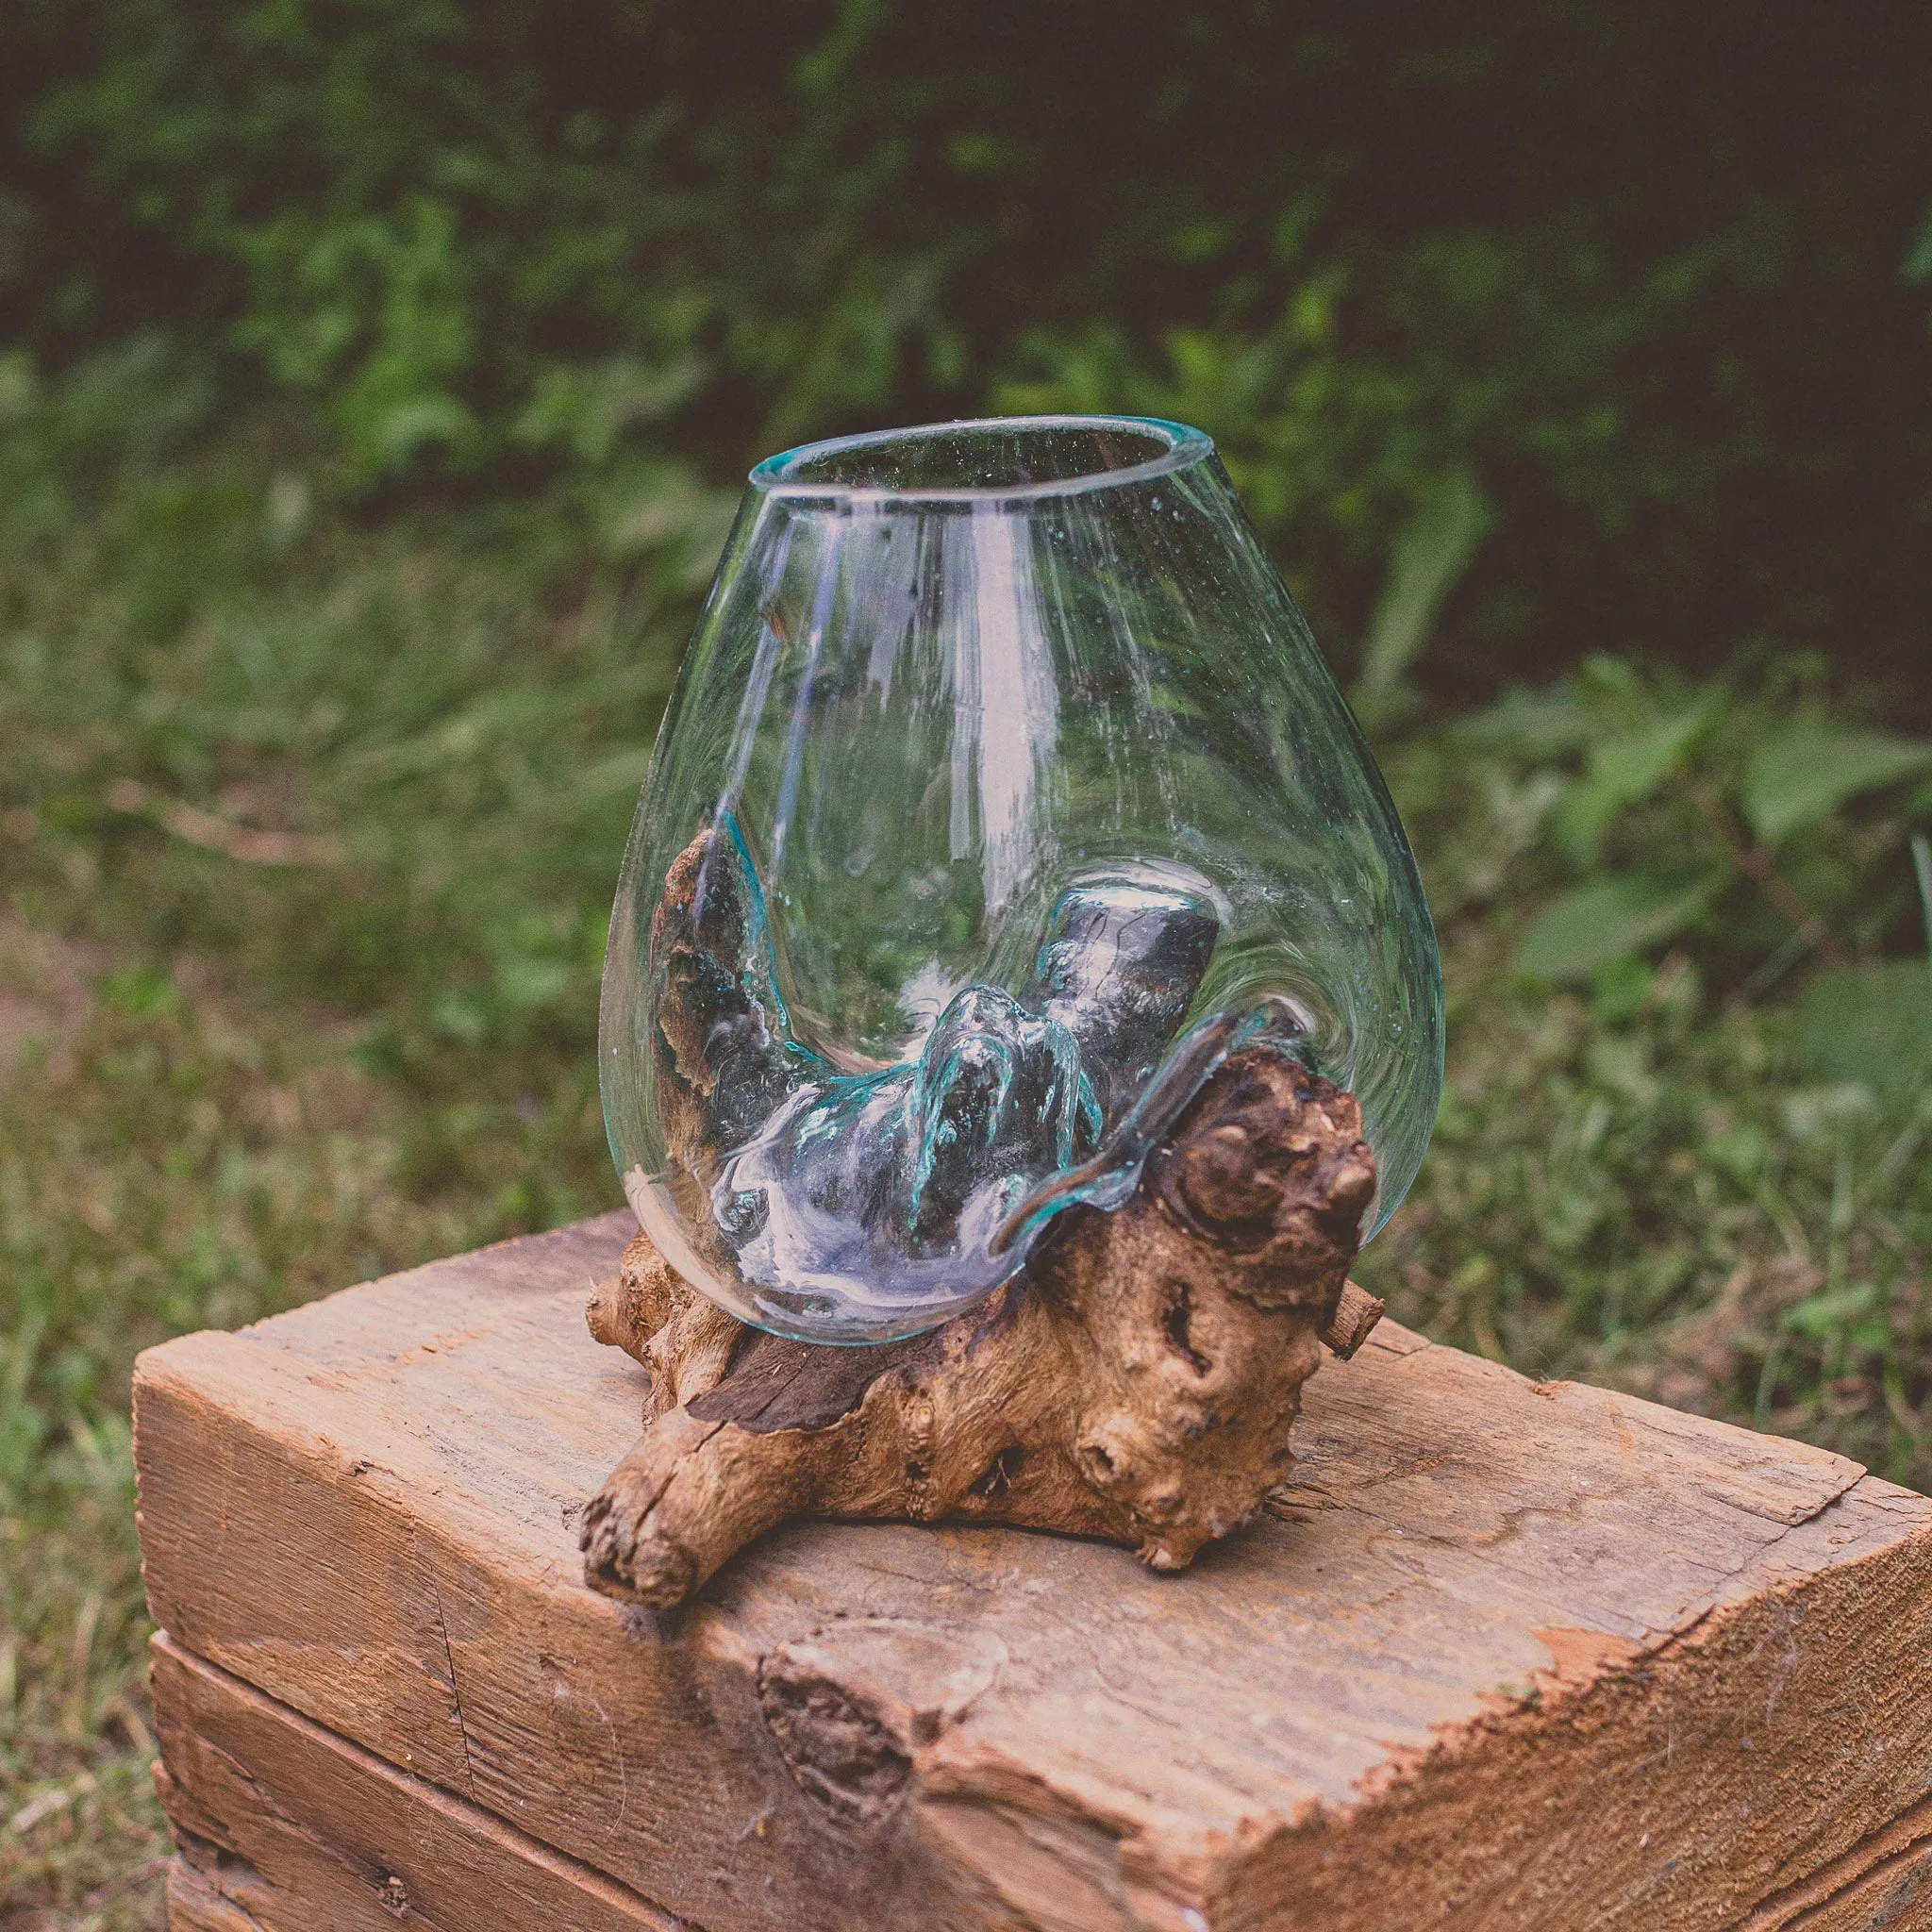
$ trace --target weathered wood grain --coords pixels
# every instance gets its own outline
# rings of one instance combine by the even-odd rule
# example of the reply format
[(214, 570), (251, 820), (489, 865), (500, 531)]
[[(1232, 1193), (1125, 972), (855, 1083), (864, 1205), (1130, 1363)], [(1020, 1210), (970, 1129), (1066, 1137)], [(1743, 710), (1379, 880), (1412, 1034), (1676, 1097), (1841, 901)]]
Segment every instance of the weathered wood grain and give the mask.
[[(477, 1929), (513, 1924), (514, 1932), (581, 1932), (608, 1925), (671, 1927), (677, 1923), (425, 1781), (399, 1773), (162, 1640), (157, 1641), (156, 1688), (164, 1738), (195, 1774), (194, 1793), (160, 1774), (186, 1853), (170, 1877), (170, 1932), (325, 1932), (372, 1924), (371, 1900), (387, 1920)], [(1749, 1912), (1737, 1932), (1915, 1932), (1932, 1920), (1932, 1802), (1890, 1824), (1807, 1881)], [(438, 1909), (455, 1898), (459, 1919)], [(260, 1864), (235, 1849), (245, 1841)]]
[(155, 1703), (164, 1766), (157, 1780), (191, 1876), (178, 1878), (175, 1888), (217, 1926), (224, 1911), (277, 1932), (391, 1932), (398, 1920), (439, 1932), (477, 1932), (498, 1926), (530, 1932), (678, 1932), (678, 1922), (625, 1888), (516, 1831), (491, 1814), (382, 1761), (160, 1638), (151, 1647)]
[(1812, 1877), (1764, 1901), (1746, 1917), (1738, 1932), (1916, 1932), (1932, 1923), (1932, 1800), (1927, 1800), (1878, 1830)]
[(1924, 1902), (1915, 1835), (1876, 1851), (1932, 1798), (1932, 1505), (1838, 1457), (1574, 1385), (1539, 1385), (1383, 1324), (1351, 1364), (1328, 1364), (1307, 1386), (1295, 1481), (1264, 1523), (1167, 1580), (1116, 1549), (1012, 1530), (793, 1524), (751, 1549), (675, 1618), (624, 1608), (580, 1585), (576, 1513), (637, 1424), (643, 1373), (588, 1338), (580, 1308), (630, 1230), (616, 1217), (359, 1288), (238, 1334), (188, 1337), (143, 1357), (136, 1394), (143, 1544), (152, 1603), (172, 1640), (335, 1733), (712, 1932), (858, 1925), (1343, 1932), (1730, 1928), (1762, 1906), (1751, 1932), (1848, 1932), (1856, 1887), (1906, 1885), (1904, 1928)]
[(214, 1878), (188, 1859), (177, 1856), (171, 1866), (167, 1894), (168, 1932), (281, 1932), (222, 1892)]

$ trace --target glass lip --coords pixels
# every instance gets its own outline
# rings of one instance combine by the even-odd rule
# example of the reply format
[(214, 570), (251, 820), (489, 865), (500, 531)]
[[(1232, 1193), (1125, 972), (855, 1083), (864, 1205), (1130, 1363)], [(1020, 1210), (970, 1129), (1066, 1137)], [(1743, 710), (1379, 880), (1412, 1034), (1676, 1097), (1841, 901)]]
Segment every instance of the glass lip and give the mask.
[[(1062, 497), (1154, 479), (1192, 466), (1214, 453), (1214, 441), (1200, 429), (1170, 420), (1144, 416), (1100, 414), (1029, 414), (957, 419), (886, 430), (866, 432), (804, 444), (765, 458), (748, 473), (749, 486), (771, 498), (875, 504), (990, 504)], [(1011, 430), (1110, 429), (1153, 435), (1166, 441), (1166, 448), (1138, 463), (1024, 484), (967, 485), (908, 489), (793, 480), (787, 472), (828, 456), (973, 430)]]

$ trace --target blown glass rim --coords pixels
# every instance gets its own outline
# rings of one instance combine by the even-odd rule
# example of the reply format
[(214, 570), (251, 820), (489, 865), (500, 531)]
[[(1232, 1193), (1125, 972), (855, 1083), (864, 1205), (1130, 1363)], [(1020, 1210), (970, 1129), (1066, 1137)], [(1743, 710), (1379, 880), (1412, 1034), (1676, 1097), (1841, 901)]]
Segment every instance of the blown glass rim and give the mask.
[[(1188, 468), (1213, 455), (1214, 441), (1198, 428), (1164, 419), (1128, 415), (1036, 414), (958, 419), (818, 441), (767, 458), (749, 472), (749, 485), (769, 497), (874, 504), (991, 504), (1069, 496), (1146, 481)], [(1159, 439), (1167, 445), (1155, 455), (1131, 464), (1027, 483), (938, 486), (910, 488), (800, 480), (794, 473), (815, 462), (849, 452), (973, 431), (1058, 430), (1119, 431)]]

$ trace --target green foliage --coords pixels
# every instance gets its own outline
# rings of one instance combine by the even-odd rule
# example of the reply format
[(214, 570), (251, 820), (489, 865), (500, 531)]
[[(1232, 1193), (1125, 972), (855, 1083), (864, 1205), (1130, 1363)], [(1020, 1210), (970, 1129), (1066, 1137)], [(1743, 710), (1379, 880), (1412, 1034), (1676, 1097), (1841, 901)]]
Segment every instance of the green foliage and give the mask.
[[(1900, 824), (1932, 812), (1932, 797), (1877, 793), (1794, 836), (1783, 854), (1791, 873), (1777, 893), (1721, 855), (1748, 835), (1702, 808), (1746, 766), (1753, 727), (1789, 714), (1807, 681), (1803, 668), (1692, 695), (1710, 718), (1696, 753), (1607, 823), (1599, 870), (1565, 887), (1580, 861), (1557, 830), (1565, 799), (1591, 783), (1588, 752), (1612, 709), (1647, 737), (1647, 719), (1682, 717), (1688, 697), (1679, 681), (1595, 664), (1577, 679), (1398, 741), (1384, 751), (1398, 801), (1416, 841), (1444, 944), (1450, 1045), (1448, 1082), (1435, 1141), (1411, 1201), (1360, 1262), (1361, 1276), (1412, 1323), (1536, 1373), (1606, 1380), (1669, 1402), (1812, 1437), (1922, 1487), (1932, 1475), (1932, 937), (1923, 926)], [(1700, 863), (1699, 838), (1714, 874), (1672, 896), (1670, 867)], [(1859, 962), (1807, 973), (1804, 961), (1829, 938)], [(1533, 965), (1582, 984), (1555, 993), (1524, 971)]]
[(1592, 879), (1565, 892), (1536, 919), (1517, 953), (1518, 969), (1534, 977), (1554, 981), (1577, 979), (1605, 965), (1625, 959), (1674, 936), (1705, 910), (1724, 882), (1723, 876), (1640, 872)]
[[(1582, 1374), (1697, 1409), (1810, 1436), (1920, 1486), (1932, 1479), (1932, 789), (1911, 783), (1920, 761), (1827, 699), (1816, 665), (1794, 660), (1701, 683), (1621, 661), (1593, 660), (1564, 680), (1383, 741), (1391, 781), (1418, 849), (1444, 947), (1450, 1045), (1448, 1083), (1434, 1143), (1409, 1205), (1361, 1260), (1360, 1274), (1410, 1322), (1541, 1374)], [(1838, 759), (1825, 785), (1802, 761), (1805, 807), (1767, 828), (1745, 811), (1766, 743), (1802, 758), (1816, 747), (1880, 743), (1887, 756)]]
[[(345, 480), (362, 489), (400, 476), (508, 474), (518, 448), (542, 445), (571, 391), (607, 404), (606, 428), (629, 436), (697, 399), (736, 411), (733, 427), (799, 425), (826, 408), (883, 402), (903, 352), (922, 332), (942, 244), (901, 229), (883, 258), (867, 235), (905, 168), (889, 126), (857, 129), (844, 70), (867, 30), (863, 8), (838, 25), (822, 9), (720, 8), (705, 35), (676, 29), (624, 4), (577, 8), (567, 35), (516, 5), (253, 0), (185, 10), (160, 0), (117, 0), (63, 80), (30, 105), (28, 152), (84, 169), (93, 195), (81, 205), (168, 258), (183, 277), (182, 295), (277, 382), (318, 400), (336, 427)], [(66, 308), (103, 301), (114, 262), (69, 243), (82, 292), (62, 285)]]
[[(1925, 1270), (1932, 1232), (1932, 1110), (1924, 1085), (1845, 1083), (1846, 1058), (1816, 1069), (1788, 1012), (1710, 1001), (1693, 960), (1678, 953), (1607, 1001), (1511, 992), (1494, 935), (1451, 928), (1451, 1083), (1415, 1201), (1362, 1257), (1360, 1276), (1412, 1322), (1539, 1374), (1606, 1380), (1675, 1404), (1811, 1437), (1921, 1487), (1932, 1476), (1932, 1305)], [(1841, 1056), (1845, 1039), (1834, 1026), (1824, 1041)]]
[(1906, 1099), (1932, 1085), (1932, 961), (1890, 960), (1819, 974), (1807, 989), (1800, 1007), (1802, 1054), (1808, 1073), (1823, 1081), (1860, 1086), (1888, 1100)]
[(1392, 545), (1385, 585), (1369, 622), (1356, 692), (1357, 707), (1370, 717), (1391, 707), (1405, 676), (1425, 648), (1443, 601), (1469, 566), (1490, 523), (1490, 510), (1479, 486), (1467, 472), (1454, 469), (1438, 477), (1424, 479), (1414, 508)]
[(1516, 967), (1535, 980), (1573, 983), (1674, 940), (1695, 938), (1706, 963), (1728, 985), (1762, 990), (1809, 952), (1844, 966), (1853, 955), (1914, 944), (1920, 919), (1908, 841), (1912, 824), (1932, 818), (1932, 796), (1910, 791), (1907, 781), (1932, 766), (1932, 745), (1867, 728), (1829, 710), (1815, 671), (1792, 661), (1749, 681), (1734, 675), (1693, 686), (1673, 673), (1646, 673), (1627, 660), (1592, 659), (1571, 677), (1535, 693), (1518, 691), (1448, 726), (1441, 737), (1444, 786), (1502, 788), (1517, 815), (1513, 838), (1543, 861), (1538, 884), (1571, 881), (1543, 906), (1519, 942)]
[(1793, 832), (1817, 824), (1847, 801), (1932, 768), (1932, 743), (1913, 741), (1829, 720), (1810, 719), (1764, 738), (1752, 751), (1742, 775), (1740, 803), (1752, 830), (1766, 846), (1776, 846)]
[(361, 492), (427, 480), (502, 491), (552, 473), (677, 455), (714, 478), (804, 435), (999, 408), (1145, 408), (1208, 427), (1325, 637), (1360, 665), (1372, 710), (1436, 632), (1425, 677), (1481, 683), (1634, 645), (1710, 666), (1745, 635), (1829, 651), (1924, 691), (1922, 613), (1932, 601), (1932, 368), (1918, 278), (1932, 136), (1918, 92), (1932, 25), (1905, 8), (1835, 26), (1823, 44), (1723, 7), (1689, 35), (1676, 9), (1509, 0), (1474, 22), (1443, 10), (1112, 6), (921, 8), (894, 0), (683, 10), (589, 0), (557, 24), (509, 0), (110, 0), (92, 10), (25, 0), (0, 22), (22, 131), (0, 154), (16, 230), (22, 339), (51, 364), (138, 320), (223, 345), (225, 380), (253, 370), (312, 402), (334, 428), (327, 475)]

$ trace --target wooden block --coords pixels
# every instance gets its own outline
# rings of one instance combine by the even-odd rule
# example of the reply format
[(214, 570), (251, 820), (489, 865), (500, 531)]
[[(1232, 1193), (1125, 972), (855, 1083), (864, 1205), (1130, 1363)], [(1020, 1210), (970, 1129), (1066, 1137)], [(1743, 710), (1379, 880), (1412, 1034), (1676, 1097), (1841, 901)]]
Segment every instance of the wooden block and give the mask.
[[(225, 1814), (196, 1742), (206, 1735), (268, 1798), (251, 1818), (264, 1877), (291, 1892), (326, 1869), (406, 1875), (437, 1831), (501, 1832), (488, 1857), (548, 1849), (556, 1883), (593, 1874), (634, 1913), (655, 1907), (713, 1932), (889, 1925), (1098, 1932), (1408, 1932), (1408, 1927), (1846, 1932), (1932, 1927), (1932, 1505), (1834, 1456), (1575, 1385), (1539, 1385), (1383, 1323), (1351, 1364), (1329, 1364), (1308, 1386), (1296, 1481), (1270, 1519), (1169, 1579), (1108, 1547), (1004, 1530), (796, 1524), (743, 1556), (675, 1618), (632, 1611), (583, 1589), (574, 1530), (582, 1505), (636, 1433), (642, 1374), (586, 1335), (581, 1304), (630, 1229), (619, 1215), (358, 1288), (240, 1333), (186, 1337), (142, 1358), (136, 1398), (144, 1563), (166, 1660), (158, 1679), (172, 1803)], [(604, 1924), (575, 1902), (466, 1924)], [(225, 1927), (193, 1874), (181, 1874), (177, 1924)], [(288, 1902), (269, 1932), (363, 1922)]]
[(586, 1932), (676, 1932), (677, 1922), (626, 1888), (528, 1838), (484, 1810), (386, 1763), (175, 1645), (164, 1634), (154, 1641), (152, 1676), (163, 1762), (156, 1779), (182, 1852), (176, 1921), (224, 1925), (223, 1912), (243, 1914), (239, 1923), (287, 1932), (391, 1932), (397, 1920), (447, 1928), (572, 1926)]

